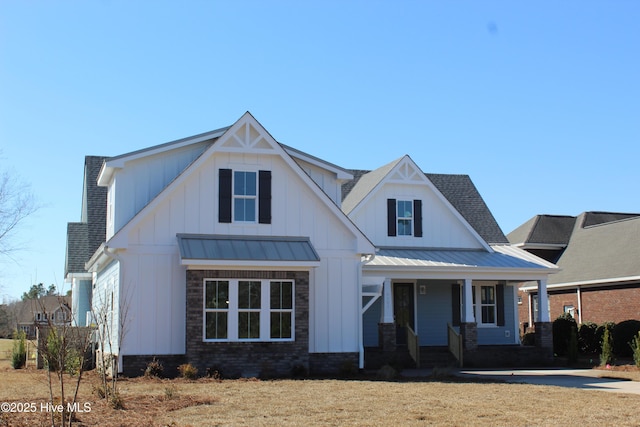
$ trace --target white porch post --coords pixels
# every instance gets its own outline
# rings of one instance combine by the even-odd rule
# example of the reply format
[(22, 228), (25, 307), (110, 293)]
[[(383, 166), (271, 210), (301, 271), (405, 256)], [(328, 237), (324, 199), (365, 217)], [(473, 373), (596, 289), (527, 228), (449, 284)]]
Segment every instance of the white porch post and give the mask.
[(392, 294), (391, 287), (391, 281), (389, 278), (385, 278), (383, 286), (383, 304), (382, 323), (394, 323), (393, 308)]
[(463, 306), (462, 319), (461, 319), (463, 323), (475, 323), (475, 317), (473, 309), (472, 281), (471, 279), (465, 279), (463, 286)]
[(550, 322), (550, 317), (548, 300), (547, 287), (547, 279), (542, 279), (538, 281), (538, 322)]

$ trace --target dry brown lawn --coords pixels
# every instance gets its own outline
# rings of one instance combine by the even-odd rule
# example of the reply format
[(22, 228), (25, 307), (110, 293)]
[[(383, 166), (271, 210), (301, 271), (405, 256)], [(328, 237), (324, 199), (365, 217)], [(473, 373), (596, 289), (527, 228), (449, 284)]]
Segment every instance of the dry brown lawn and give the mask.
[[(144, 379), (122, 379), (120, 383), (125, 409), (113, 410), (92, 392), (92, 386), (98, 383), (95, 373), (90, 371), (82, 384), (79, 403), (90, 403), (91, 412), (78, 414), (78, 425), (95, 426), (159, 426), (167, 425), (186, 426), (264, 426), (333, 425), (337, 426), (416, 425), (568, 425), (640, 425), (640, 396), (534, 385), (463, 381), (459, 379), (404, 381), (380, 381), (368, 379), (344, 380), (224, 380), (200, 379), (195, 381)], [(36, 402), (38, 406), (47, 401), (46, 372), (32, 369), (14, 371), (6, 362), (0, 362), (0, 402)], [(0, 413), (0, 425), (19, 426), (50, 425), (50, 420), (45, 412), (38, 411), (30, 414)]]

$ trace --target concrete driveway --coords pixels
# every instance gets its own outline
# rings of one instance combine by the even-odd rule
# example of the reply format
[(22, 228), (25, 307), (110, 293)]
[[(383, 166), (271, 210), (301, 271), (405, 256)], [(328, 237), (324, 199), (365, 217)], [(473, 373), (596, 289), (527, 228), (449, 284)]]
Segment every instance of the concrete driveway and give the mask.
[(612, 378), (607, 376), (613, 373), (604, 370), (584, 369), (562, 369), (552, 368), (550, 369), (509, 369), (501, 370), (479, 369), (461, 369), (456, 375), (465, 378), (484, 378), (501, 380), (507, 382), (546, 385), (576, 388), (588, 390), (598, 390), (612, 392), (640, 394), (640, 382)]

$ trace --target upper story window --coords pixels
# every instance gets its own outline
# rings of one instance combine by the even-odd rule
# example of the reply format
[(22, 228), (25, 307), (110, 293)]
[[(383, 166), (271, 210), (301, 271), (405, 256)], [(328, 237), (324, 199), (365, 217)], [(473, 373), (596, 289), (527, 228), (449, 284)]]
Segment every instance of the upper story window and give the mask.
[(410, 200), (407, 201), (403, 200), (397, 200), (397, 235), (402, 236), (409, 236), (413, 235), (413, 202)]
[(271, 171), (233, 171), (229, 169), (219, 169), (219, 178), (218, 219), (220, 223), (245, 222), (257, 222), (261, 224), (271, 224)]
[(422, 222), (422, 200), (407, 200), (387, 199), (388, 236), (408, 236), (423, 237)]
[(234, 210), (233, 215), (234, 221), (256, 222), (257, 190), (257, 172), (234, 171), (233, 194), (233, 206)]

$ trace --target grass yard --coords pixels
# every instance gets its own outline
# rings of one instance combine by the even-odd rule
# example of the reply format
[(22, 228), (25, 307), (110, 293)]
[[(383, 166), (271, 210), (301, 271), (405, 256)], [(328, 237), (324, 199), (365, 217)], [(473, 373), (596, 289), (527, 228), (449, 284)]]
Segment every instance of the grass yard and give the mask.
[[(81, 405), (88, 403), (92, 411), (78, 414), (78, 426), (138, 426), (167, 425), (186, 426), (245, 425), (249, 426), (348, 425), (466, 425), (640, 425), (640, 396), (598, 391), (586, 391), (555, 387), (487, 382), (470, 382), (452, 378), (447, 380), (423, 379), (416, 381), (380, 381), (367, 379), (345, 380), (224, 380), (200, 379), (195, 381), (146, 379), (122, 379), (119, 385), (125, 409), (113, 410), (92, 392), (93, 385), (99, 383), (95, 372), (89, 372), (83, 383), (78, 400)], [(34, 402), (38, 409), (35, 413), (0, 413), (0, 426), (50, 425), (47, 412), (40, 411), (40, 405), (47, 402), (46, 372), (33, 369), (13, 370), (4, 360), (0, 365), (0, 402)]]

